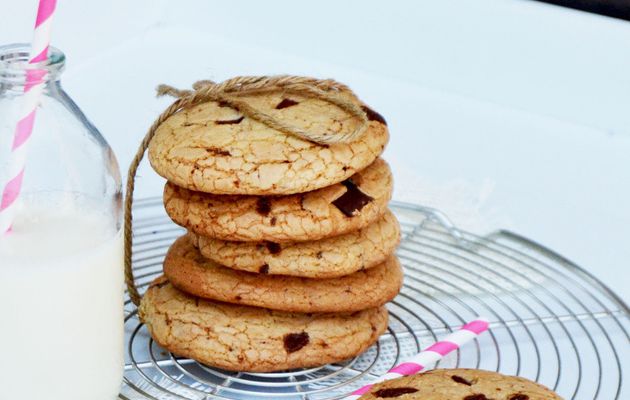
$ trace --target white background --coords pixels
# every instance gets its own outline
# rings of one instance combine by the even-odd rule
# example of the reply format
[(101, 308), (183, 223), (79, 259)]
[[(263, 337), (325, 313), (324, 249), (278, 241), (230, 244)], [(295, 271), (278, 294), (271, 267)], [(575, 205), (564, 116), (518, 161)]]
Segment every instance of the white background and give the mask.
[[(481, 234), (504, 227), (541, 242), (589, 270), (629, 301), (630, 214), (630, 23), (525, 0), (357, 1), (242, 1), (162, 0), (110, 1), (59, 0), (52, 42), (68, 54), (68, 68), (62, 80), (69, 93), (112, 144), (124, 171), (147, 127), (169, 101), (154, 98), (154, 87), (161, 82), (187, 88), (196, 79), (220, 80), (234, 75), (288, 73), (332, 77), (350, 84), (358, 94), (388, 118), (392, 139), (385, 156), (394, 168), (397, 199), (415, 201), (442, 209), (458, 225)], [(29, 42), (37, 0), (0, 0), (0, 43)], [(140, 172), (139, 196), (160, 195), (160, 181), (147, 167)]]

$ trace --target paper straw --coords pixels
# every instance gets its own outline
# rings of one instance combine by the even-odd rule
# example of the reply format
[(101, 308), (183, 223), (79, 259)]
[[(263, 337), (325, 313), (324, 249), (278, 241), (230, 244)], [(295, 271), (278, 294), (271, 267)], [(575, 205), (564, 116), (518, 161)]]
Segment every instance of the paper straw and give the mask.
[[(27, 69), (21, 108), (20, 117), (15, 128), (12, 147), (8, 163), (7, 180), (4, 186), (0, 203), (0, 235), (8, 233), (11, 229), (15, 211), (16, 201), (21, 191), (26, 161), (26, 152), (29, 139), (32, 133), (37, 108), (44, 86), (46, 70), (38, 69)], [(30, 52), (29, 65), (40, 63), (47, 59), (50, 40), (51, 24), (57, 0), (40, 0)]]
[(472, 340), (488, 329), (489, 325), (487, 320), (483, 318), (478, 318), (466, 324), (460, 329), (448, 335), (442, 340), (430, 346), (421, 352), (402, 363), (392, 368), (384, 375), (377, 379), (374, 383), (366, 385), (353, 392), (350, 396), (345, 397), (344, 400), (353, 400), (357, 399), (367, 392), (376, 384), (388, 380), (415, 374), (423, 370), (426, 366), (434, 363), (438, 361), (448, 354), (464, 345)]

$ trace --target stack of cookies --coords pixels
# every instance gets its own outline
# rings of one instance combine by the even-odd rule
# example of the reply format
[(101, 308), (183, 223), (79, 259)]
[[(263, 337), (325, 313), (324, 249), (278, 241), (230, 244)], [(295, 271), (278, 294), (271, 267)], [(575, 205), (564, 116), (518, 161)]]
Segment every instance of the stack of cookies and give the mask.
[[(217, 367), (231, 370), (265, 372), (321, 365), (354, 357), (373, 344), (388, 325), (385, 304), (398, 294), (402, 283), (402, 271), (394, 252), (400, 237), (398, 222), (387, 207), (392, 191), (392, 175), (387, 163), (379, 157), (388, 141), (387, 125), (381, 116), (351, 96), (369, 119), (364, 134), (347, 143), (320, 144), (277, 130), (222, 102), (209, 101), (179, 111), (160, 124), (148, 149), (152, 167), (168, 181), (163, 192), (166, 211), (173, 221), (189, 230), (172, 245), (164, 261), (164, 276), (153, 282), (142, 300), (139, 313), (156, 342), (174, 353)], [(320, 98), (268, 91), (240, 99), (268, 116), (305, 130), (341, 135), (354, 131), (365, 121)]]

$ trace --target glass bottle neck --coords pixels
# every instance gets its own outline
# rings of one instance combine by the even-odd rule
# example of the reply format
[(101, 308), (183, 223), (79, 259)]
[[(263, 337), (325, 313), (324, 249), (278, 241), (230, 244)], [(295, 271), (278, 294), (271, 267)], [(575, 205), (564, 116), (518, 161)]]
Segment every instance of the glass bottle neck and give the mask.
[(44, 91), (53, 91), (57, 89), (60, 77), (65, 65), (65, 55), (59, 50), (53, 47), (49, 47), (47, 59), (41, 62), (35, 63), (29, 63), (29, 57), (30, 47), (26, 44), (11, 44), (13, 45), (0, 46), (0, 95), (19, 95), (33, 85), (44, 85)]

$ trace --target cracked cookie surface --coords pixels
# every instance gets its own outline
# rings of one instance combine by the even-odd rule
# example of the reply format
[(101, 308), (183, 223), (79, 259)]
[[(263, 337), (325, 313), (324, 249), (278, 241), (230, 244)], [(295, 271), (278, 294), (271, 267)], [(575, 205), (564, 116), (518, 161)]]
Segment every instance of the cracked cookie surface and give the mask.
[[(377, 113), (363, 106), (370, 121), (366, 132), (353, 142), (324, 145), (316, 144), (276, 130), (243, 115), (236, 110), (216, 102), (207, 102), (179, 112), (169, 118), (159, 126), (149, 146), (149, 161), (158, 174), (177, 185), (191, 190), (217, 194), (273, 195), (298, 193), (313, 190), (340, 182), (372, 163), (382, 152), (388, 140), (388, 131), (384, 119)], [(360, 119), (349, 115), (341, 109), (322, 100), (278, 93), (272, 93), (242, 98), (253, 107), (284, 122), (307, 131), (338, 133), (352, 132), (360, 125)]]
[(196, 296), (230, 303), (247, 305), (292, 312), (350, 312), (383, 305), (397, 295), (402, 285), (403, 273), (396, 256), (391, 256), (382, 263), (372, 268), (341, 277), (325, 279), (312, 279), (289, 276), (269, 275), (240, 271), (224, 267), (202, 256), (186, 235), (176, 240), (169, 250), (164, 261), (164, 274), (175, 287)]
[(167, 183), (164, 190), (164, 203), (167, 213), (174, 222), (200, 235), (230, 241), (258, 241), (289, 242), (315, 240), (343, 234), (363, 228), (379, 218), (387, 209), (387, 204), (391, 197), (393, 181), (390, 169), (386, 162), (379, 158), (364, 170), (355, 174), (347, 181), (306, 193), (272, 197), (215, 195), (193, 191)]
[(393, 399), (400, 400), (527, 400), (562, 400), (562, 398), (547, 388), (539, 384), (520, 377), (503, 375), (492, 371), (469, 369), (438, 369), (427, 372), (387, 381), (374, 385), (368, 393), (359, 398), (362, 400)]
[(175, 288), (162, 276), (154, 281), (145, 294), (139, 308), (139, 314), (155, 341), (162, 347), (180, 356), (192, 358), (204, 364), (233, 371), (270, 372), (298, 368), (313, 367), (345, 360), (361, 353), (374, 343), (387, 327), (388, 316), (385, 307), (373, 308), (354, 313), (328, 314), (306, 314), (279, 312), (260, 308), (215, 302), (196, 298)]
[(229, 268), (263, 274), (296, 276), (310, 278), (331, 278), (347, 275), (362, 269), (368, 269), (382, 262), (393, 253), (400, 240), (400, 231), (398, 222), (391, 211), (387, 211), (383, 216), (365, 228), (342, 235), (320, 240), (288, 243), (260, 242), (237, 242), (220, 240), (189, 233), (189, 237), (203, 256)]

